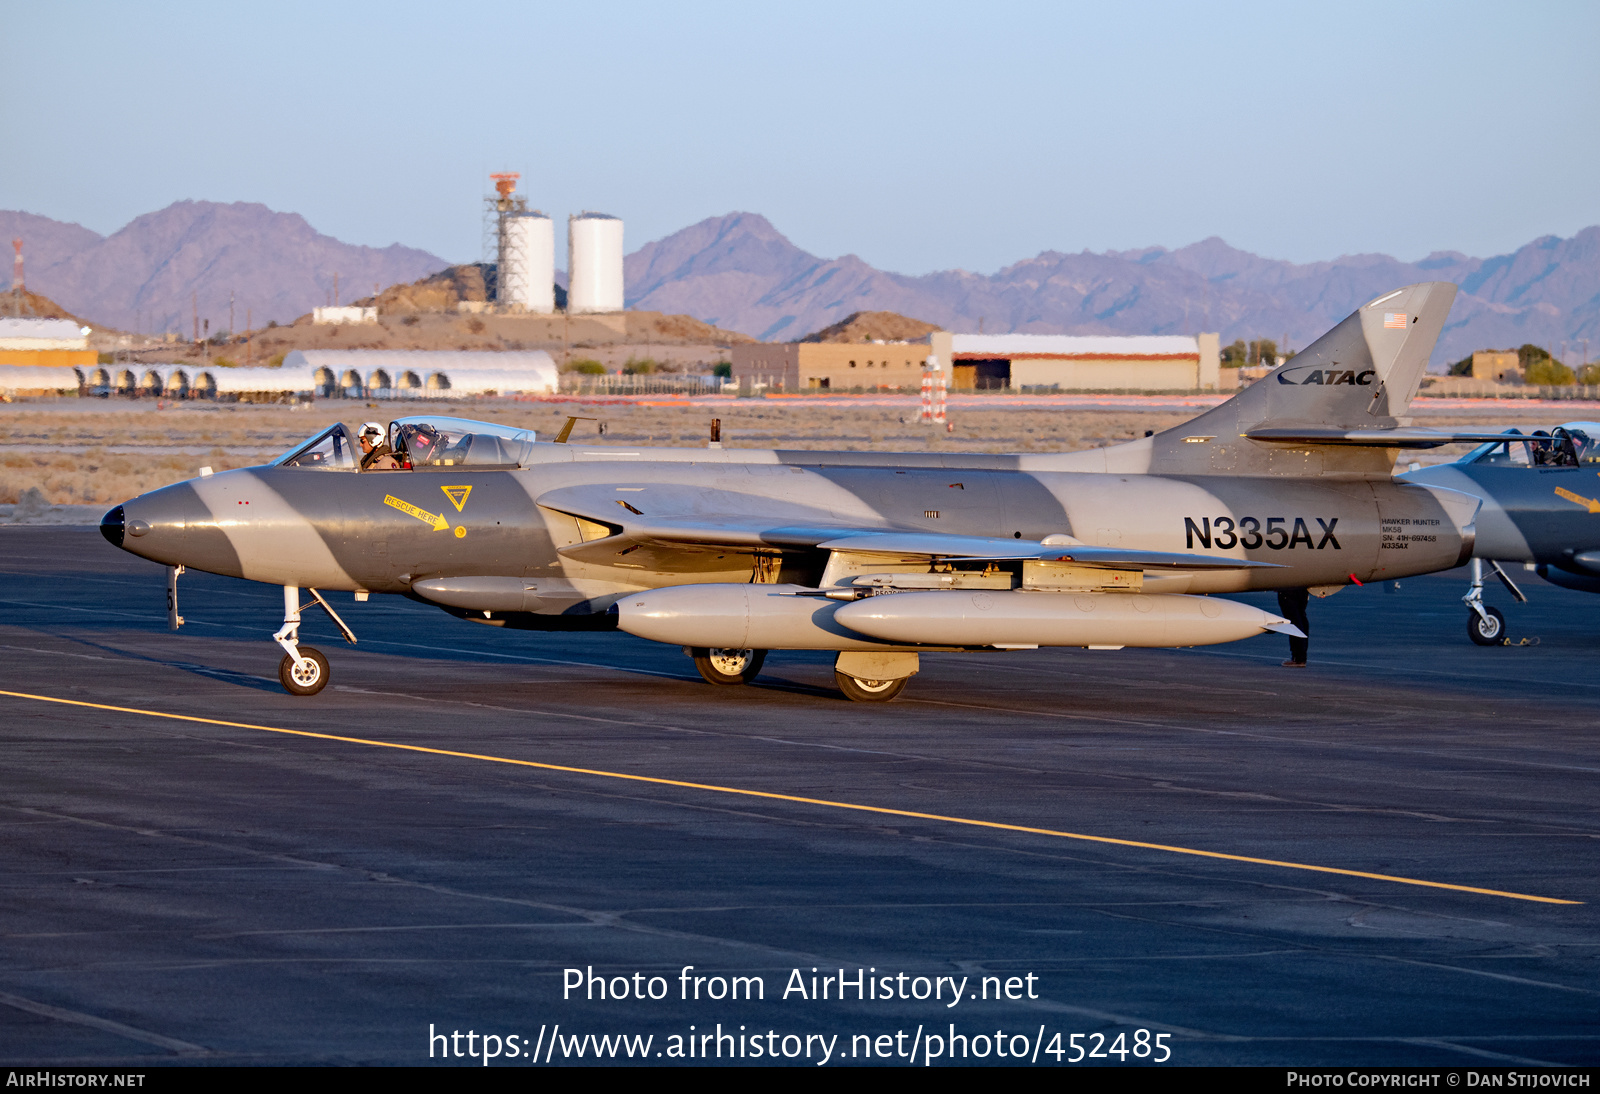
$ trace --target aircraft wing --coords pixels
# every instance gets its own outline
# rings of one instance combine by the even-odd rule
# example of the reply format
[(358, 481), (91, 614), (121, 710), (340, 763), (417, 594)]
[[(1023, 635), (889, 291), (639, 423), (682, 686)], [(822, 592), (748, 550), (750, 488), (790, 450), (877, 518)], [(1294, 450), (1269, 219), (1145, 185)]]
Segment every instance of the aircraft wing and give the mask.
[(1505, 432), (1469, 431), (1443, 431), (1424, 428), (1404, 427), (1389, 429), (1348, 429), (1301, 427), (1268, 427), (1249, 430), (1243, 435), (1250, 440), (1280, 443), (1404, 448), (1411, 449), (1433, 448), (1454, 443), (1480, 443), (1507, 439)]
[(1096, 568), (1115, 569), (1229, 570), (1233, 569), (1276, 568), (1277, 564), (1225, 557), (1085, 545), (1049, 545), (1036, 541), (910, 532), (881, 532), (863, 531), (815, 545), (822, 549), (910, 557), (928, 557), (954, 561), (999, 560), (1030, 560), (1068, 562)]
[(660, 569), (710, 569), (711, 556), (802, 548), (874, 555), (905, 560), (932, 559), (955, 561), (1034, 560), (1064, 562), (1103, 569), (1204, 571), (1276, 568), (1276, 564), (1227, 557), (1083, 545), (1051, 545), (1036, 541), (897, 530), (841, 520), (830, 512), (751, 494), (692, 487), (650, 489), (648, 498), (636, 496), (628, 485), (562, 488), (539, 496), (539, 506), (588, 521), (592, 538), (559, 549), (563, 556), (603, 565), (627, 564)]
[(804, 548), (857, 531), (857, 524), (839, 520), (831, 511), (761, 495), (694, 486), (651, 484), (644, 488), (622, 483), (559, 488), (539, 496), (536, 503), (542, 508), (574, 517), (585, 523), (583, 541), (560, 548), (559, 553), (572, 559), (603, 565), (643, 566), (660, 571), (712, 569), (718, 555), (768, 553), (787, 548)]

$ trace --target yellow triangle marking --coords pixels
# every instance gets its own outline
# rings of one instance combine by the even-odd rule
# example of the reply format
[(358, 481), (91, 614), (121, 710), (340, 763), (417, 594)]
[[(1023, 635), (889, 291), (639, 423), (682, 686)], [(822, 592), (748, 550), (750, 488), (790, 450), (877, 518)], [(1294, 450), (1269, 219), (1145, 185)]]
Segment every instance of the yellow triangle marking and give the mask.
[(454, 505), (458, 512), (462, 511), (465, 504), (473, 488), (471, 485), (456, 485), (454, 486), (440, 486), (442, 490)]

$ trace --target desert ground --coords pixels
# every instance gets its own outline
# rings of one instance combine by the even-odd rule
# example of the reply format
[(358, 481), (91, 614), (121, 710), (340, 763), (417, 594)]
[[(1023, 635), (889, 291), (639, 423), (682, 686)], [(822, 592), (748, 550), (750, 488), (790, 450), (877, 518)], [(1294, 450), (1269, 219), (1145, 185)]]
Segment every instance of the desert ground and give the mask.
[(650, 360), (654, 371), (704, 373), (729, 359), (730, 346), (753, 340), (736, 332), (721, 330), (687, 316), (642, 311), (593, 316), (487, 314), (479, 315), (427, 311), (382, 315), (376, 322), (339, 325), (313, 323), (309, 314), (290, 324), (262, 328), (210, 345), (187, 341), (169, 342), (153, 337), (107, 330), (90, 339), (93, 348), (114, 353), (120, 366), (180, 363), (190, 367), (276, 364), (287, 353), (296, 350), (547, 351), (562, 365), (584, 360), (597, 361), (612, 373), (635, 361)]
[[(610, 444), (703, 445), (713, 418), (721, 419), (724, 447), (900, 451), (1045, 452), (1078, 450), (1114, 444), (1173, 426), (1201, 412), (1206, 405), (1182, 406), (1158, 397), (1108, 408), (952, 407), (952, 432), (918, 423), (915, 399), (876, 399), (868, 405), (842, 405), (840, 400), (724, 398), (683, 402), (489, 399), (454, 403), (324, 401), (294, 406), (108, 399), (41, 400), (0, 405), (0, 505), (13, 505), (32, 489), (48, 505), (108, 505), (195, 474), (202, 465), (217, 471), (263, 463), (337, 420), (353, 428), (361, 422), (427, 412), (477, 418), (534, 429), (543, 437), (553, 437), (570, 414), (605, 422), (606, 434), (598, 436), (598, 422), (579, 421), (573, 439)], [(1496, 405), (1475, 409), (1417, 407), (1418, 423), (1434, 427), (1518, 425), (1526, 430), (1600, 415), (1592, 405)], [(1464, 446), (1403, 454), (1403, 462), (1434, 463), (1459, 457)]]

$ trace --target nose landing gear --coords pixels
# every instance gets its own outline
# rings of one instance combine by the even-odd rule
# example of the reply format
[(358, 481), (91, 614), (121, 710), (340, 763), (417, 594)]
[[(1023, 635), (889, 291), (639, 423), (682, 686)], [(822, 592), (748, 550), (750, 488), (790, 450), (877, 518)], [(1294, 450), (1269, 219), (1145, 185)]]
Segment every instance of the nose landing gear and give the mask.
[(1468, 634), (1471, 641), (1478, 645), (1489, 646), (1501, 644), (1505, 634), (1505, 623), (1503, 614), (1496, 608), (1473, 605), (1476, 613), (1468, 616)]
[[(299, 587), (284, 586), (284, 625), (272, 638), (287, 652), (279, 665), (279, 678), (286, 691), (297, 696), (315, 695), (325, 687), (330, 677), (329, 663), (321, 652), (308, 646), (300, 646), (298, 639), (298, 629), (301, 621)], [(308, 592), (332, 619), (347, 642), (353, 645), (358, 640), (317, 590), (308, 587)]]
[(297, 647), (300, 658), (298, 662), (293, 655), (286, 654), (280, 663), (278, 672), (280, 681), (288, 692), (293, 695), (309, 696), (319, 693), (326, 684), (330, 671), (326, 657), (319, 651), (311, 647)]
[[(1483, 646), (1506, 645), (1504, 615), (1496, 608), (1485, 606), (1483, 602), (1484, 575), (1484, 560), (1475, 557), (1471, 562), (1471, 580), (1468, 592), (1461, 598), (1471, 612), (1468, 618), (1468, 635), (1473, 643)], [(1491, 559), (1488, 564), (1494, 574), (1518, 602), (1527, 603), (1527, 598), (1495, 561)]]

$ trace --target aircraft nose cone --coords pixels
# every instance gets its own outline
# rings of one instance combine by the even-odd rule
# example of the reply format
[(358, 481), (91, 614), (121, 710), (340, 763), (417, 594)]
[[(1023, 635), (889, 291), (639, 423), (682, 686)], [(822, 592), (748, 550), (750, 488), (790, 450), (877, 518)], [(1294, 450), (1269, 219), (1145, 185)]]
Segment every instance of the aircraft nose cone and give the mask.
[(183, 483), (129, 500), (105, 513), (100, 525), (101, 534), (112, 545), (140, 556), (169, 564), (174, 564), (168, 556), (183, 548), (187, 521), (192, 518), (191, 507), (192, 491)]
[(111, 544), (140, 557), (165, 565), (183, 565), (189, 568), (232, 576), (243, 576), (238, 555), (231, 542), (191, 482), (182, 482), (158, 489), (128, 500), (106, 513), (101, 523), (102, 536)]
[(119, 505), (106, 513), (100, 524), (100, 531), (104, 538), (114, 546), (122, 548), (125, 534), (125, 515), (123, 506)]

